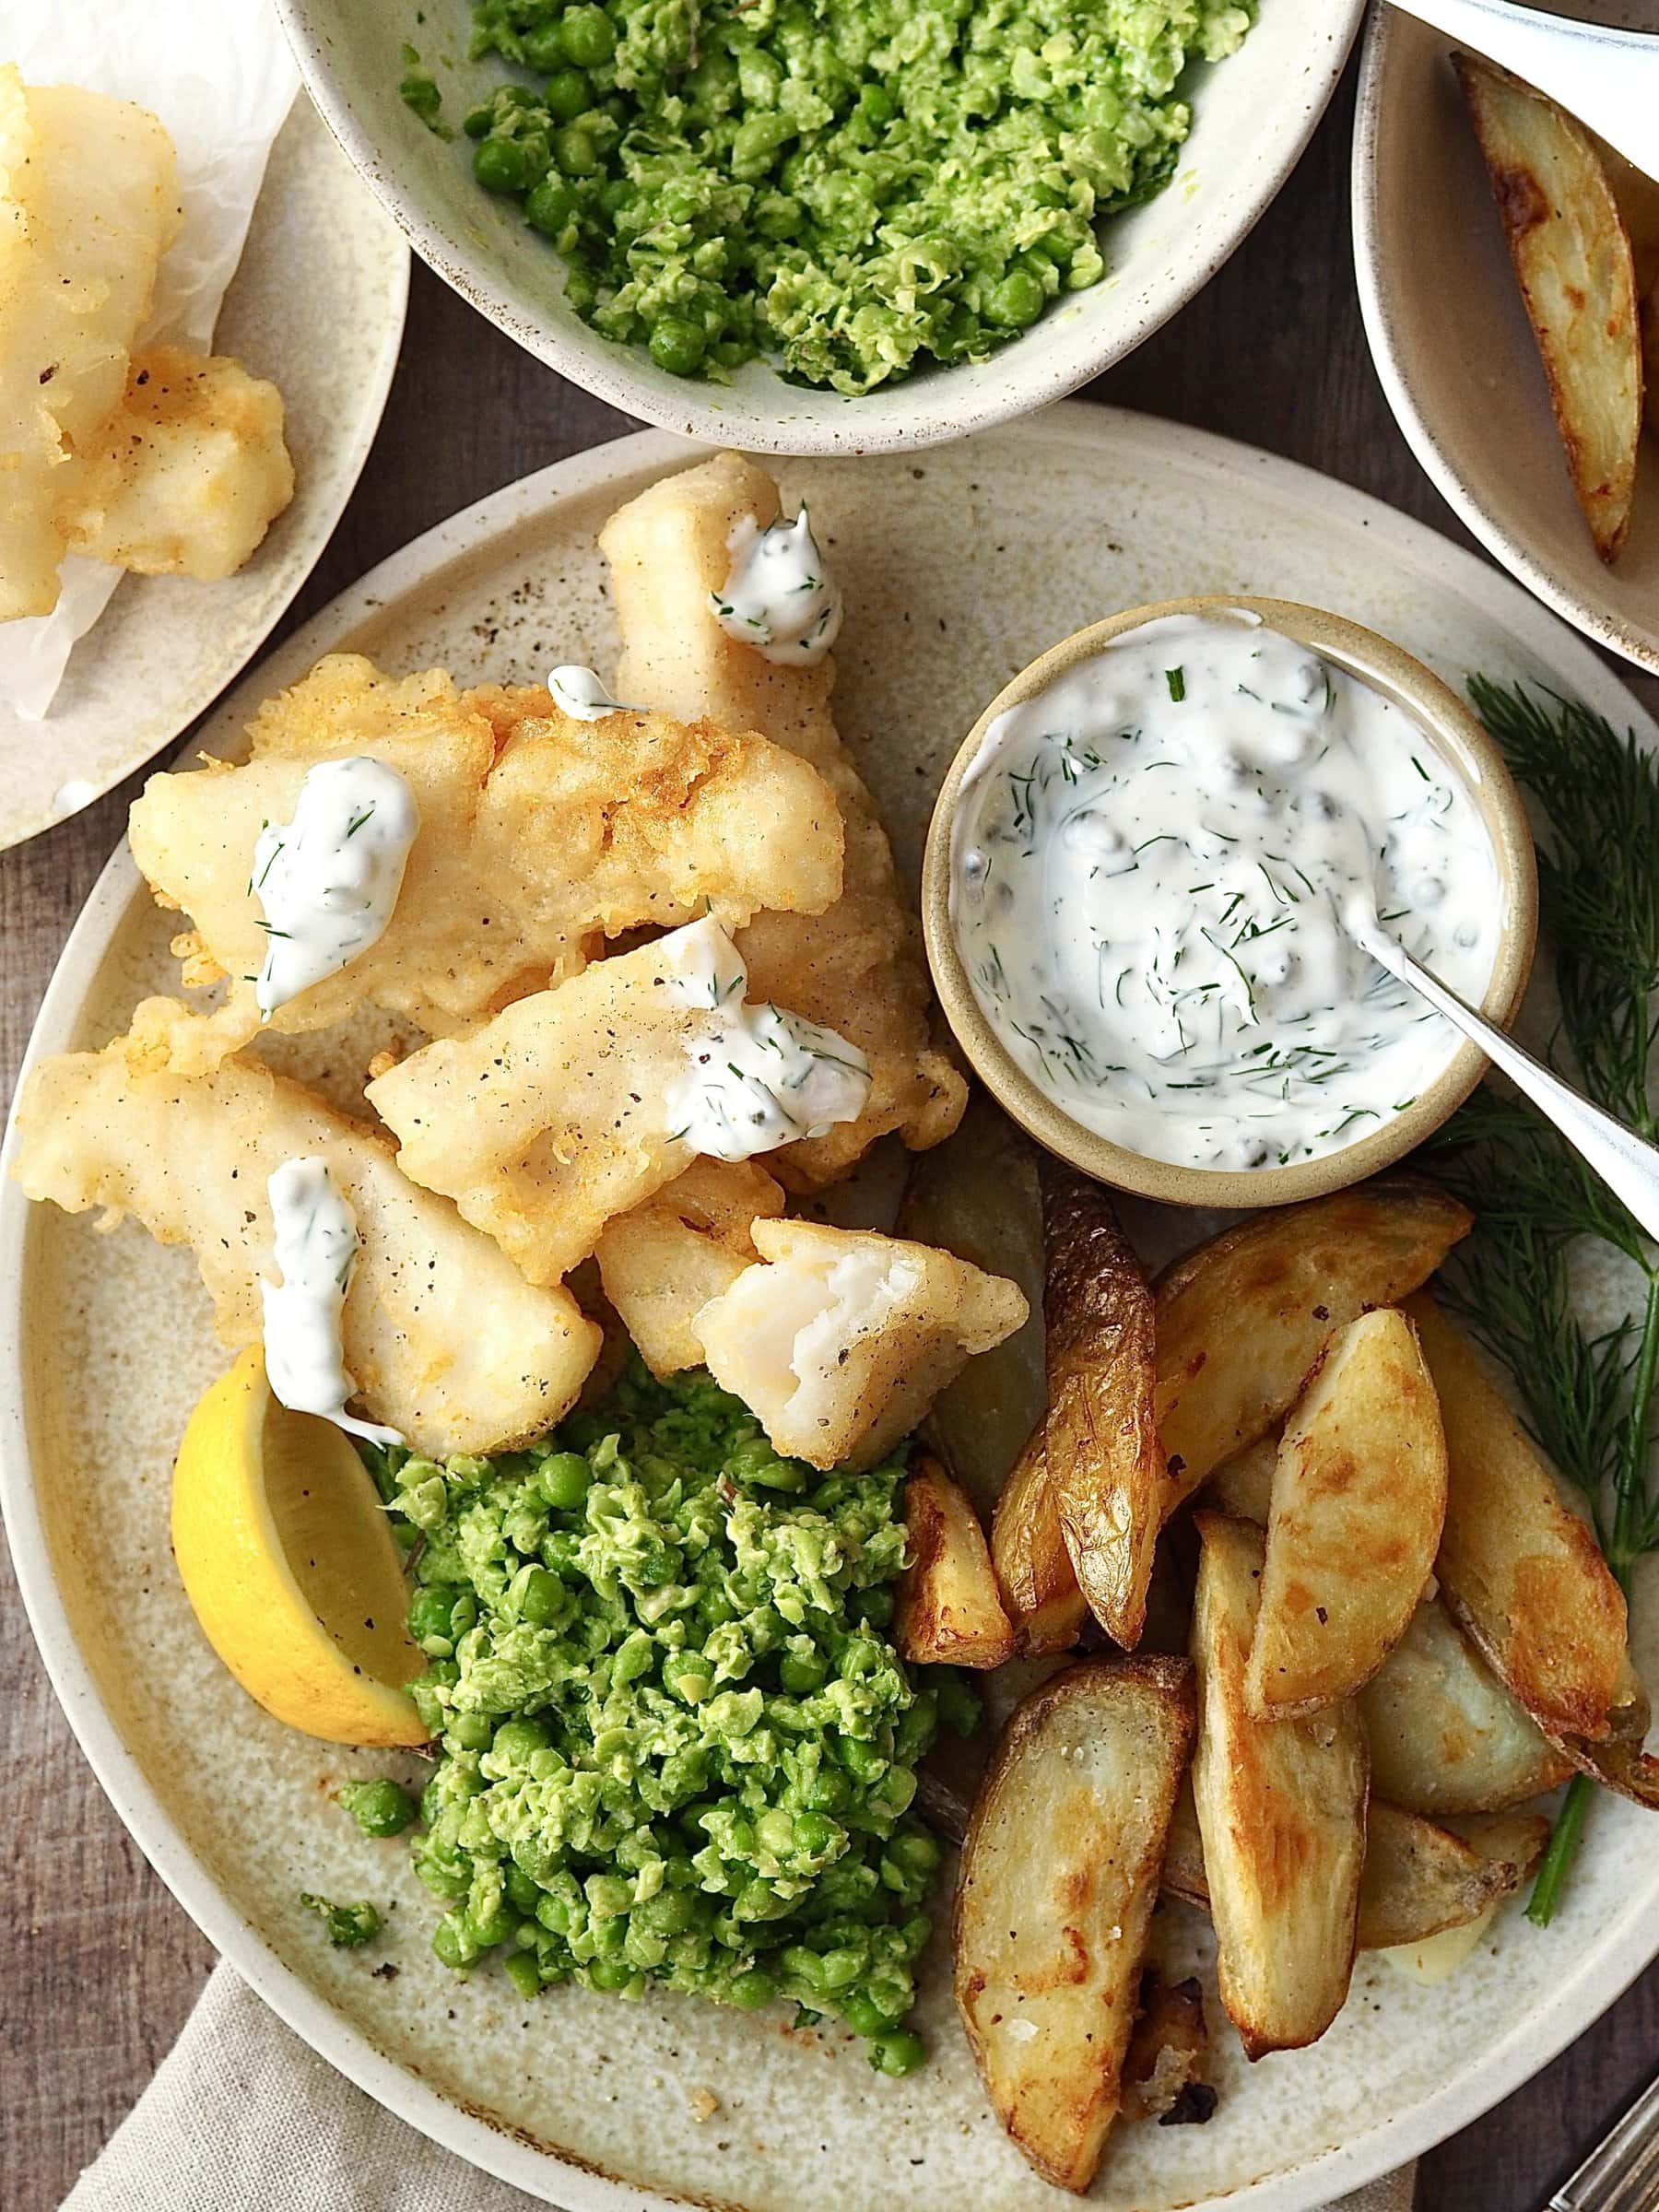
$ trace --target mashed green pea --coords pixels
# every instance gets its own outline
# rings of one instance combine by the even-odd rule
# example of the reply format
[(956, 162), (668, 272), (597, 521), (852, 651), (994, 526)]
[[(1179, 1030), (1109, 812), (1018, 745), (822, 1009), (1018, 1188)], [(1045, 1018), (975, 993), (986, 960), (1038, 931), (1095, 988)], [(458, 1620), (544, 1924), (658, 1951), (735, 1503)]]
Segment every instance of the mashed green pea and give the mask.
[(433, 1941), (440, 1959), (461, 1970), (496, 1952), (523, 1993), (568, 1981), (637, 1997), (653, 1983), (749, 2008), (782, 1998), (842, 2019), (866, 2038), (882, 2071), (908, 2071), (921, 2047), (897, 2029), (910, 2006), (939, 1845), (913, 1810), (917, 1767), (943, 1711), (960, 1728), (977, 1718), (971, 1694), (946, 1669), (913, 1677), (889, 1641), (890, 1586), (904, 1562), (900, 1458), (860, 1475), (797, 1467), (798, 1486), (783, 1489), (750, 1413), (700, 1373), (659, 1385), (636, 1362), (605, 1402), (522, 1453), (437, 1464), (396, 1452), (370, 1454), (389, 1501), (423, 1536), (409, 1622), (430, 1664), (413, 1693), (438, 1739), (439, 1763), (422, 1798), (415, 1866), (447, 1908)]
[(505, 83), (465, 120), (479, 182), (524, 197), (528, 218), (565, 256), (568, 297), (593, 326), (618, 341), (648, 345), (661, 367), (717, 377), (760, 352), (798, 381), (860, 394), (926, 361), (976, 360), (1033, 322), (1055, 296), (1097, 283), (1105, 271), (1098, 219), (1149, 197), (1171, 179), (1192, 114), (1178, 88), (1189, 61), (1230, 54), (1253, 18), (1252, 0), (477, 0), (474, 54), (495, 53), (543, 81)]

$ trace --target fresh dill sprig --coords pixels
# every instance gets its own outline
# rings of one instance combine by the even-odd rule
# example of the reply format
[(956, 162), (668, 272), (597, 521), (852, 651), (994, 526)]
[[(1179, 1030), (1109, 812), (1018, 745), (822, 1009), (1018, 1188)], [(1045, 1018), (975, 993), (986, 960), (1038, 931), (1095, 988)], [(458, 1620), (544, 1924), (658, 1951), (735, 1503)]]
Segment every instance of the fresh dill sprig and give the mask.
[[(1476, 1210), (1478, 1224), (1454, 1274), (1452, 1299), (1514, 1378), (1527, 1422), (1549, 1458), (1583, 1495), (1610, 1567), (1627, 1592), (1634, 1561), (1659, 1544), (1659, 1499), (1652, 1471), (1659, 1344), (1659, 1257), (1626, 1209), (1564, 1140), (1524, 1101), (1483, 1088), (1437, 1139), (1441, 1172)], [(1549, 824), (1549, 845), (1538, 854), (1541, 918), (1555, 966), (1562, 1011), (1546, 1056), (1560, 1074), (1650, 1141), (1656, 1134), (1650, 1088), (1659, 1031), (1659, 759), (1577, 701), (1474, 677), (1469, 696), (1520, 782), (1538, 799)], [(1586, 1239), (1614, 1249), (1632, 1265), (1644, 1287), (1634, 1314), (1598, 1335), (1578, 1319), (1571, 1294), (1572, 1253)], [(1594, 1784), (1581, 1774), (1571, 1784), (1526, 1910), (1539, 1926), (1552, 1918), (1579, 1845)]]

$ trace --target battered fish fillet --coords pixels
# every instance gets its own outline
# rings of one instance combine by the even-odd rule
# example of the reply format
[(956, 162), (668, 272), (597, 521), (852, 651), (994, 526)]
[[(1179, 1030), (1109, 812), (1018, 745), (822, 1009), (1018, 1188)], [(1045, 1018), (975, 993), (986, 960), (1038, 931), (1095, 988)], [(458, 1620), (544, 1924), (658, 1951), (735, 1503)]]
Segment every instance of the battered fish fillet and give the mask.
[(645, 1362), (659, 1378), (701, 1363), (704, 1352), (690, 1324), (702, 1307), (726, 1291), (759, 1256), (750, 1232), (756, 1220), (783, 1214), (784, 1192), (773, 1178), (752, 1162), (729, 1162), (701, 1158), (649, 1201), (613, 1220), (597, 1241), (596, 1253), (604, 1290)]
[(929, 1042), (929, 994), (915, 927), (898, 886), (889, 843), (868, 791), (838, 736), (829, 708), (835, 670), (829, 656), (814, 666), (779, 665), (727, 635), (710, 610), (710, 594), (724, 587), (730, 564), (726, 540), (743, 516), (765, 527), (778, 514), (778, 490), (766, 473), (737, 454), (726, 453), (656, 485), (613, 515), (601, 535), (623, 643), (617, 680), (620, 695), (681, 716), (702, 714), (727, 727), (759, 730), (815, 766), (834, 791), (847, 832), (841, 897), (827, 912), (762, 912), (739, 937), (755, 992), (835, 1030), (865, 1051), (874, 1077), (868, 1107), (859, 1120), (776, 1155), (772, 1165), (790, 1187), (810, 1188), (842, 1176), (881, 1135), (896, 1130), (918, 1150), (941, 1141), (959, 1122), (967, 1096), (962, 1077)]
[(695, 1317), (692, 1326), (713, 1378), (752, 1409), (776, 1450), (820, 1467), (873, 1465), (915, 1426), (970, 1357), (990, 1349), (1024, 1324), (1030, 1307), (1017, 1285), (926, 1245), (799, 1220), (755, 1220), (751, 1234), (761, 1259)]
[(182, 574), (207, 582), (226, 578), (245, 564), (293, 496), (294, 470), (284, 439), (284, 407), (276, 385), (255, 378), (230, 357), (206, 358), (175, 347), (159, 346), (135, 356), (122, 405), (65, 471), (60, 511), (69, 550), (132, 572)]
[(125, 389), (131, 350), (150, 310), (159, 262), (180, 226), (178, 186), (171, 139), (156, 117), (134, 104), (65, 86), (26, 88), (15, 64), (0, 65), (0, 620), (49, 613), (56, 604), (67, 535), (59, 511), (62, 471), (116, 412)]
[(347, 966), (277, 1008), (271, 1026), (288, 1033), (335, 1025), (367, 1004), (410, 1019), (432, 1036), (451, 1035), (586, 965), (587, 939), (647, 924), (677, 925), (704, 912), (736, 924), (769, 904), (822, 911), (841, 888), (842, 834), (836, 803), (824, 779), (778, 744), (658, 714), (618, 713), (590, 724), (567, 718), (540, 686), (460, 692), (441, 670), (393, 678), (359, 656), (329, 656), (292, 688), (265, 702), (251, 724), (248, 764), (153, 776), (130, 813), (131, 849), (160, 903), (188, 912), (194, 931), (178, 942), (190, 984), (233, 978), (227, 1002), (194, 1039), (206, 1059), (244, 1043), (260, 1027), (253, 986), (266, 944), (250, 868), (261, 826), (289, 820), (306, 773), (320, 762), (366, 754), (393, 767), (410, 783), (421, 820), (389, 927)]
[(182, 1077), (175, 1062), (194, 1060), (189, 1030), (202, 1018), (176, 1002), (153, 998), (136, 1009), (130, 1032), (98, 1052), (61, 1055), (43, 1062), (29, 1078), (19, 1103), (17, 1177), (29, 1195), (76, 1212), (101, 1206), (107, 1228), (130, 1212), (162, 1243), (191, 1245), (214, 1303), (219, 1338), (237, 1350), (262, 1335), (261, 1277), (270, 1269), (273, 1236), (265, 1183), (287, 1159), (320, 1154), (356, 1216), (362, 1246), (343, 1308), (344, 1359), (370, 1415), (396, 1428), (426, 1455), (493, 1452), (535, 1436), (570, 1409), (598, 1354), (602, 1334), (562, 1288), (532, 1288), (489, 1240), (462, 1221), (450, 1205), (408, 1182), (383, 1137), (253, 1059), (225, 1059), (207, 1077)]
[(365, 1097), (400, 1142), (399, 1164), (411, 1179), (454, 1200), (463, 1217), (496, 1240), (533, 1283), (555, 1283), (594, 1252), (606, 1225), (675, 1182), (699, 1156), (682, 1130), (675, 1131), (671, 1094), (690, 1069), (690, 1047), (715, 1036), (724, 1010), (747, 996), (740, 964), (730, 994), (696, 1002), (677, 987), (709, 936), (722, 970), (734, 959), (731, 941), (709, 920), (600, 962), (556, 988), (518, 1001), (466, 1037), (429, 1043), (370, 1083)]

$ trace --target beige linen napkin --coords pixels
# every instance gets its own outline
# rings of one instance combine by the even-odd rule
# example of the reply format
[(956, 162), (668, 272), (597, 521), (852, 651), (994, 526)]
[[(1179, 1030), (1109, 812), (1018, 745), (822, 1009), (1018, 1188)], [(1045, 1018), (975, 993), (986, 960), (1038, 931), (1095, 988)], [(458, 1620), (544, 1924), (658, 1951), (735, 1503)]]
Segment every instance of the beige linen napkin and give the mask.
[[(136, 2106), (66, 2198), (64, 2212), (533, 2212), (535, 2201), (428, 2142), (316, 2056), (222, 1963), (174, 2046)], [(1408, 2168), (1331, 2206), (1330, 2212), (1410, 2212), (1415, 2169)]]

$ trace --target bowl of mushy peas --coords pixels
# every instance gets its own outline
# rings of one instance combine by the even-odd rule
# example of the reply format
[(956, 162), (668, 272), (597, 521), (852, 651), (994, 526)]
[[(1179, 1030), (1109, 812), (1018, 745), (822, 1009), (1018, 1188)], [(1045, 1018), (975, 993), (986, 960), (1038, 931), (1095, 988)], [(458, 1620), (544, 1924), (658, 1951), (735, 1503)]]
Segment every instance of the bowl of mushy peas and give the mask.
[(759, 451), (805, 453), (894, 450), (945, 441), (1034, 410), (1108, 369), (1176, 312), (1227, 259), (1288, 174), (1331, 96), (1363, 0), (404, 0), (369, 10), (342, 0), (278, 0), (309, 89), (343, 146), (423, 258), (489, 318), (559, 372), (639, 418), (693, 436)]

